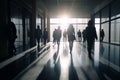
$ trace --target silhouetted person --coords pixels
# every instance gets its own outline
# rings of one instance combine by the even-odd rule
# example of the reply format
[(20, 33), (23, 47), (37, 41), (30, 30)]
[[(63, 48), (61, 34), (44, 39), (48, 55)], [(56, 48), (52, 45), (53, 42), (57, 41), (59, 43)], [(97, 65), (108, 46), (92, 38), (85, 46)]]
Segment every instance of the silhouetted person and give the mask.
[(17, 34), (17, 31), (14, 23), (12, 22), (10, 22), (9, 25), (9, 34), (7, 35), (9, 35), (8, 39), (9, 43), (8, 47), (9, 45), (9, 50), (8, 50), (10, 55), (8, 56), (12, 56), (15, 55), (16, 51), (15, 44), (14, 44), (17, 37), (16, 32)]
[(56, 43), (57, 39), (57, 34), (56, 36), (57, 31), (56, 28), (53, 32), (53, 48)]
[(44, 42), (44, 44), (45, 46), (48, 38), (48, 31), (45, 29), (47, 28), (45, 28), (43, 36)]
[(61, 30), (59, 25), (58, 28), (56, 31), (56, 38), (58, 46), (59, 47), (61, 36)]
[(100, 41), (103, 41), (105, 34), (103, 28), (100, 32)]
[(87, 41), (86, 40), (86, 30), (84, 29), (82, 33), (83, 37), (83, 42)]
[(94, 45), (95, 39), (97, 39), (96, 28), (94, 26), (94, 22), (91, 20), (89, 20), (88, 25), (86, 28), (86, 36), (88, 48), (88, 54), (90, 59), (91, 57), (91, 52), (92, 48)]
[(70, 24), (67, 30), (68, 38), (69, 44), (70, 54), (72, 52), (73, 44), (74, 39), (75, 41), (75, 32), (72, 24)]
[(78, 37), (78, 41), (81, 41), (82, 40), (81, 36), (81, 32), (80, 29), (77, 33)]
[(40, 39), (42, 36), (42, 32), (38, 24), (36, 31), (35, 32), (36, 39), (38, 44), (38, 48), (39, 47)]
[(66, 28), (63, 33), (63, 41), (66, 41), (67, 39), (67, 33)]

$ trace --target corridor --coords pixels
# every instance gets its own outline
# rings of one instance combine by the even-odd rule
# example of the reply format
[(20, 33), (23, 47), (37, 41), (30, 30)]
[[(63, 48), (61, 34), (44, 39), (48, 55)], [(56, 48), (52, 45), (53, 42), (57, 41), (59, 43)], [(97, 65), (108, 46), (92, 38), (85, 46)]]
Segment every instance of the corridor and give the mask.
[[(0, 0), (0, 80), (120, 80), (120, 0)], [(72, 53), (69, 49), (69, 44), (67, 41), (71, 41), (69, 37), (74, 38), (73, 48)], [(60, 45), (58, 48), (57, 44), (53, 47), (53, 42), (58, 39), (56, 37), (60, 38)], [(88, 44), (93, 42), (88, 40), (92, 40), (93, 35), (96, 38), (94, 46)], [(69, 36), (69, 31), (72, 32), (73, 37)], [(87, 50), (89, 48), (89, 53), (91, 53), (92, 59)], [(60, 32), (59, 36), (57, 34)], [(89, 47), (87, 45), (87, 44), (91, 46)], [(65, 43), (64, 40), (67, 40)]]

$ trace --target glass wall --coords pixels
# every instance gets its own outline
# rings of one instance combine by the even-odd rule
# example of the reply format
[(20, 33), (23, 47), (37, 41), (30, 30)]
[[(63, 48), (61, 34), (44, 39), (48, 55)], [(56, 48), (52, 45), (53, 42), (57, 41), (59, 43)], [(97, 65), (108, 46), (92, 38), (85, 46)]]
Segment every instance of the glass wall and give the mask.
[(98, 38), (98, 41), (100, 41), (100, 13), (99, 12), (95, 14), (95, 25)]
[(25, 18), (25, 49), (31, 48), (30, 47), (30, 18), (28, 17), (29, 18)]
[[(41, 18), (39, 16), (36, 20), (36, 25), (38, 25), (40, 26), (40, 30), (41, 28)], [(37, 27), (38, 26), (36, 26), (36, 27)]]
[(111, 6), (111, 19), (113, 19), (119, 17), (120, 17), (120, 5), (117, 4), (120, 3), (120, 0), (117, 0), (113, 2)]
[(11, 18), (11, 21), (14, 22), (14, 23), (16, 27), (17, 33), (17, 37), (15, 42), (15, 46), (17, 50), (17, 53), (21, 52), (23, 49), (23, 28), (22, 19), (16, 18)]
[(22, 13), (22, 9), (21, 8), (17, 6), (17, 8), (15, 4), (11, 3), (11, 10), (10, 8), (11, 11), (10, 12), (11, 16), (10, 14), (11, 18), (11, 21), (15, 24), (17, 32), (17, 37), (15, 42), (15, 46), (17, 51), (17, 53), (19, 53), (23, 51), (23, 26)]
[(110, 38), (109, 33), (109, 26), (110, 28), (109, 22), (110, 10), (109, 6), (107, 6), (101, 10), (101, 29), (103, 29), (105, 34), (104, 39), (103, 41), (109, 43), (109, 36)]
[[(97, 14), (95, 14), (95, 22), (97, 22), (97, 18), (101, 18), (100, 19), (100, 29), (104, 29), (105, 36), (103, 42), (103, 44), (101, 41), (100, 48), (101, 46), (100, 50), (101, 48), (100, 53), (100, 61), (103, 59), (106, 61), (100, 62), (101, 63), (108, 66), (106, 67), (110, 69), (111, 69), (111, 74), (115, 73), (116, 75), (116, 72), (120, 72), (120, 4), (119, 6), (120, 0), (114, 0), (109, 4), (104, 7), (104, 8), (97, 12)], [(103, 71), (105, 72), (102, 73), (109, 74), (108, 71), (110, 70), (106, 70), (108, 72)], [(104, 64), (104, 62), (107, 61), (108, 63), (108, 64)], [(104, 68), (103, 70), (105, 70)], [(99, 14), (99, 17), (98, 16)]]
[[(51, 18), (50, 21), (50, 41), (53, 41), (53, 37), (52, 37), (54, 29), (57, 29), (59, 25), (61, 28), (62, 32), (66, 29), (68, 28), (69, 24), (73, 24), (75, 31), (76, 39), (77, 37), (77, 33), (80, 28), (81, 33), (83, 30), (84, 29), (88, 26), (87, 25), (89, 18)], [(62, 39), (61, 38), (61, 40), (62, 40)]]
[(109, 22), (105, 23), (104, 22), (101, 26), (101, 29), (103, 29), (105, 34), (104, 40), (102, 41), (107, 42), (109, 42)]
[(120, 1), (118, 0), (114, 2), (113, 2), (111, 6), (111, 43), (118, 44), (120, 44), (120, 5), (117, 4), (120, 3)]
[(116, 19), (116, 20), (111, 21), (111, 43), (120, 44), (120, 19)]
[(11, 6), (10, 13), (11, 21), (14, 23), (17, 31), (17, 37), (15, 41), (15, 45), (17, 52), (16, 51), (17, 54), (22, 52), (27, 49), (30, 48), (30, 21), (31, 17), (30, 19), (31, 13), (29, 11), (19, 6), (15, 6), (17, 5), (13, 3), (11, 3), (10, 8)]
[(119, 45), (120, 43), (120, 18), (116, 20), (116, 34), (115, 32), (116, 37), (116, 41)]
[(104, 8), (103, 7), (101, 14), (101, 22), (104, 22), (109, 20), (109, 6), (108, 6)]
[[(120, 1), (119, 0), (115, 0), (117, 1), (113, 1), (110, 5), (108, 5), (102, 9), (98, 12), (97, 13), (95, 16), (95, 22), (96, 22), (98, 17), (100, 17), (101, 21), (100, 24), (101, 22), (101, 29), (104, 29), (105, 35), (105, 36), (103, 41), (109, 43), (109, 42), (115, 44), (120, 44), (120, 5), (117, 4), (120, 3)], [(101, 14), (101, 18), (100, 16)]]

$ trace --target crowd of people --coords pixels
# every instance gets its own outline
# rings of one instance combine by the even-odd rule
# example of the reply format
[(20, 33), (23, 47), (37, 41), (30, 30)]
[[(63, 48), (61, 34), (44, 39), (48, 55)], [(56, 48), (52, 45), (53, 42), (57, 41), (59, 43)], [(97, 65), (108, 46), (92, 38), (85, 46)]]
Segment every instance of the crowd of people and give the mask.
[[(16, 51), (17, 51), (15, 46), (15, 42), (17, 38), (17, 30), (15, 25), (14, 22), (10, 21), (7, 26), (8, 26), (7, 30), (8, 42), (8, 52), (10, 57), (14, 56), (15, 54), (16, 56)], [(44, 45), (46, 45), (48, 38), (48, 32), (46, 28), (45, 28), (43, 32), (42, 31), (40, 28), (40, 26), (38, 25), (35, 31), (35, 37), (37, 42), (38, 48), (40, 45), (41, 39), (43, 39)]]
[(48, 38), (48, 32), (46, 28), (45, 27), (43, 33), (42, 30), (41, 30), (39, 25), (38, 25), (36, 30), (35, 31), (35, 37), (37, 42), (38, 48), (40, 46), (40, 42), (41, 42), (43, 38), (44, 45), (46, 45)]
[[(87, 48), (89, 57), (91, 58), (91, 51), (94, 46), (95, 38), (96, 40), (98, 39), (96, 31), (93, 20), (89, 20), (86, 29), (85, 29), (81, 32), (80, 28), (77, 33), (78, 39), (79, 42), (84, 41), (82, 42), (87, 42)], [(71, 55), (73, 47), (74, 40), (76, 40), (75, 34), (75, 30), (72, 24), (71, 23), (68, 27), (68, 29), (65, 29), (63, 32), (63, 41), (67, 41), (68, 39), (69, 45), (69, 51)], [(9, 39), (9, 51), (11, 55), (14, 55), (16, 51), (15, 45), (14, 44), (17, 37), (16, 32), (15, 24), (12, 22), (10, 22), (9, 36), (8, 41)], [(38, 47), (42, 38), (43, 38), (44, 45), (46, 45), (48, 38), (48, 32), (46, 28), (45, 28), (43, 32), (42, 31), (40, 28), (40, 26), (38, 25), (36, 30), (35, 31), (35, 37), (38, 45)], [(53, 48), (57, 42), (57, 44), (59, 49), (60, 42), (62, 35), (62, 30), (61, 30), (59, 25), (57, 30), (56, 28), (53, 32)], [(100, 34), (100, 41), (103, 41), (105, 34), (103, 29), (101, 29)]]
[[(81, 32), (80, 28), (77, 33), (78, 41), (79, 42), (87, 43), (87, 49), (89, 58), (91, 58), (92, 49), (94, 49), (95, 38), (97, 41), (98, 39), (96, 29), (94, 25), (94, 21), (93, 20), (89, 20), (86, 28)], [(67, 31), (66, 28), (63, 32), (63, 42), (68, 40), (69, 46), (69, 51), (71, 55), (73, 47), (74, 40), (76, 40), (75, 34), (75, 30), (72, 24), (69, 25)], [(56, 43), (57, 43), (59, 47), (60, 40), (61, 38), (61, 34), (60, 25), (57, 30), (56, 28), (53, 32), (53, 48)], [(104, 35), (104, 31), (103, 28), (100, 32), (100, 41), (103, 41), (105, 34)]]

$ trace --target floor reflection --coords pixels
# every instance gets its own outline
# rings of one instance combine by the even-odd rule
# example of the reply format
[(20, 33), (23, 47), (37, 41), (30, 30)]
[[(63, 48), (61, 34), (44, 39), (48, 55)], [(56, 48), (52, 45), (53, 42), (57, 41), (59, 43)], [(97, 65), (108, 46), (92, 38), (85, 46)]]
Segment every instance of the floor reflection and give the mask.
[[(56, 44), (53, 48), (53, 45), (48, 56), (44, 57), (43, 64), (44, 62), (44, 67), (37, 78), (37, 80), (106, 80), (106, 78), (110, 78), (112, 80), (119, 80), (120, 69), (119, 65), (120, 60), (119, 55), (120, 57), (119, 53), (120, 47), (113, 45), (110, 46), (110, 45), (104, 43), (102, 44), (98, 42), (95, 43), (95, 47), (92, 54), (92, 59), (89, 58), (88, 55), (86, 43), (78, 42), (74, 42), (73, 46), (73, 50), (71, 55), (69, 50), (68, 43), (69, 42), (61, 42), (59, 46), (59, 49), (57, 45)], [(54, 50), (57, 53), (53, 53)], [(52, 56), (49, 58), (50, 54)], [(45, 64), (45, 62), (46, 58), (47, 60)], [(114, 52), (116, 53), (113, 53)]]
[(79, 80), (76, 70), (74, 67), (72, 55), (70, 60), (72, 61), (70, 61), (69, 72), (69, 80)]
[(38, 80), (79, 80), (75, 69), (73, 65), (73, 61), (72, 57), (69, 52), (67, 48), (68, 48), (67, 45), (67, 44), (65, 41), (64, 43), (60, 45), (60, 49), (57, 49), (60, 51), (58, 51), (54, 54), (53, 58), (50, 59), (44, 67), (44, 68), (41, 73), (37, 79)]
[(57, 63), (56, 64), (53, 57), (52, 59), (50, 59), (44, 67), (41, 73), (36, 80), (59, 80), (60, 72), (60, 64), (59, 59)]

